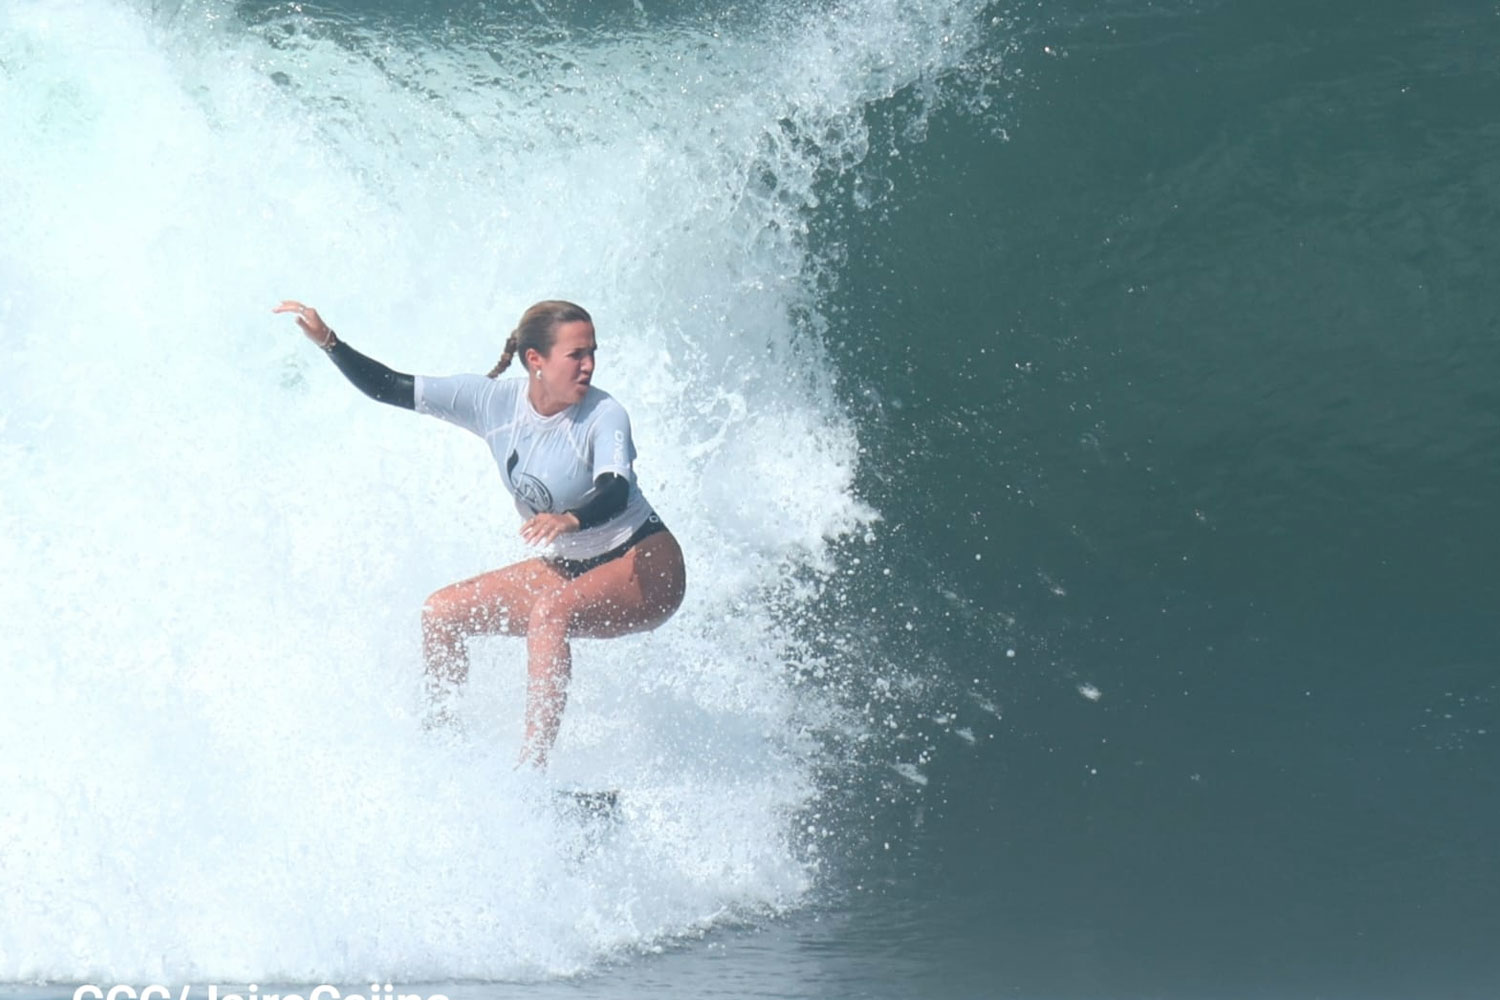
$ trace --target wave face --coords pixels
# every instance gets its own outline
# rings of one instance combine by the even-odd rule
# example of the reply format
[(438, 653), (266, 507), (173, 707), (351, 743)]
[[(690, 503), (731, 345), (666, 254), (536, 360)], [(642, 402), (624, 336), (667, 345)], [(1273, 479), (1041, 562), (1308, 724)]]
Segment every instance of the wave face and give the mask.
[(856, 487), (882, 513), (879, 568), (847, 610), (868, 620), (858, 639), (887, 682), (892, 780), (917, 800), (889, 813), (888, 887), (852, 905), (864, 915), (848, 941), (907, 941), (924, 997), (1488, 996), (1499, 976), (1492, 833), (1500, 824), (1494, 569), (1500, 546), (1491, 523), (1500, 480), (1496, 457), (1497, 312), (1487, 264), (1500, 207), (1493, 124), (1500, 20), (1474, 4), (1390, 5), (1060, 0), (1019, 25), (1015, 100), (976, 117), (967, 106), (933, 114), (913, 139), (905, 93), (871, 111), (871, 148), (895, 150), (834, 183), (824, 205), (856, 205), (859, 187), (900, 192), (878, 211), (819, 210), (818, 240), (848, 246), (826, 338), (865, 448)]
[[(493, 5), (434, 12), (205, 1), (133, 5), (107, 0), (15, 0), (0, 11), (0, 180), (8, 219), (0, 234), (0, 553), (4, 700), (0, 702), (0, 839), (0, 981), (243, 979), (247, 981), (521, 979), (567, 975), (677, 937), (798, 907), (818, 884), (825, 848), (809, 815), (849, 744), (820, 734), (857, 731), (835, 690), (804, 684), (806, 617), (831, 578), (833, 545), (863, 533), (877, 515), (854, 494), (861, 446), (827, 360), (817, 290), (825, 262), (808, 244), (821, 184), (869, 156), (868, 105), (961, 72), (988, 20), (960, 3), (648, 10)], [(314, 302), (347, 341), (402, 370), (486, 371), (524, 306), (554, 295), (584, 302), (599, 321), (600, 382), (632, 410), (642, 485), (689, 552), (690, 599), (668, 628), (608, 644), (580, 644), (573, 698), (553, 767), (557, 779), (622, 788), (625, 824), (586, 851), (530, 780), (514, 771), (524, 651), (505, 640), (477, 645), (462, 739), (431, 740), (418, 727), (418, 607), (434, 588), (522, 557), (513, 514), (482, 446), (461, 433), (363, 400), (270, 306), (285, 296)]]

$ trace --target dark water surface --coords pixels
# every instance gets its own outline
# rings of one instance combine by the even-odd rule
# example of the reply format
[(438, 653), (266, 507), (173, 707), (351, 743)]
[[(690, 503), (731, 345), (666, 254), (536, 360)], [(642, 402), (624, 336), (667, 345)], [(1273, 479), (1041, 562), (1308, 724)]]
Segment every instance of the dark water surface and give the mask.
[[(1500, 200), (1496, 10), (1486, 5), (1074, 4), (1021, 18), (1017, 92), (1003, 142), (964, 115), (940, 116), (896, 172), (899, 196), (887, 213), (833, 216), (826, 227), (855, 248), (835, 294), (840, 370), (874, 456), (864, 482), (903, 544), (899, 576), (941, 579), (973, 616), (967, 626), (937, 629), (951, 678), (1008, 709), (978, 753), (948, 744), (937, 753), (912, 875), (892, 895), (917, 905), (945, 967), (989, 972), (954, 996), (1489, 996), (1500, 983), (1497, 862), (1495, 533), (1487, 523), (1500, 496), (1497, 315), (1491, 277)], [(931, 616), (945, 603), (911, 588)], [(1097, 702), (1072, 693), (1078, 682), (1097, 686)]]

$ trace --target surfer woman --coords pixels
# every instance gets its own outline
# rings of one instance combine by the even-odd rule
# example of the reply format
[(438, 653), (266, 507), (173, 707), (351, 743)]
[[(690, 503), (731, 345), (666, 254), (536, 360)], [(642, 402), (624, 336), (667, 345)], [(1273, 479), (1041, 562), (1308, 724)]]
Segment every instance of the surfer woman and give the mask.
[[(359, 390), (379, 401), (439, 417), (485, 438), (524, 522), (519, 532), (526, 543), (543, 549), (542, 555), (442, 588), (428, 598), (422, 612), (423, 649), (429, 688), (438, 718), (443, 718), (442, 699), (468, 677), (467, 639), (480, 635), (524, 636), (527, 640), (528, 678), (522, 762), (543, 768), (558, 733), (571, 671), (570, 639), (612, 637), (657, 628), (678, 609), (686, 589), (681, 547), (636, 487), (629, 419), (620, 403), (592, 384), (597, 339), (590, 315), (579, 306), (563, 301), (542, 301), (526, 310), (489, 376), (465, 375), (437, 378), (401, 374), (359, 353), (339, 339), (314, 308), (286, 300), (273, 311), (293, 314), (303, 331)], [(496, 380), (518, 355), (527, 377)]]

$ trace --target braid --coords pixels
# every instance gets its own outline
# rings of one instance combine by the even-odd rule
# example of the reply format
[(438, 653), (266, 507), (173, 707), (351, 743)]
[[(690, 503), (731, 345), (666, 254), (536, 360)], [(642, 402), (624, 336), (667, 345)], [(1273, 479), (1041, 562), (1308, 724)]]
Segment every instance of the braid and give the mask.
[(507, 340), (501, 356), (497, 363), (486, 376), (491, 379), (495, 378), (508, 368), (517, 349), (517, 334), (513, 332)]
[(524, 313), (519, 324), (507, 339), (502, 355), (495, 366), (488, 374), (488, 378), (495, 378), (509, 366), (515, 354), (535, 350), (544, 357), (550, 356), (557, 326), (562, 323), (579, 321), (592, 322), (591, 317), (583, 308), (570, 302), (559, 300), (546, 300), (535, 304)]

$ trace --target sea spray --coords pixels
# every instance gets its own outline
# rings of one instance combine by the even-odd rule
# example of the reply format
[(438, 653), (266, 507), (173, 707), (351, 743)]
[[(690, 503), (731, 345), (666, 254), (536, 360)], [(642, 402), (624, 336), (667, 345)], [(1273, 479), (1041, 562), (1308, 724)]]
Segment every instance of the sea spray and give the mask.
[[(862, 106), (963, 56), (951, 12), (862, 3), (835, 19), (783, 9), (722, 34), (711, 21), (596, 35), (478, 23), (437, 30), (272, 5), (22, 0), (0, 13), (0, 186), (7, 192), (0, 311), (0, 443), (4, 700), (0, 700), (0, 862), (9, 890), (0, 909), (0, 980), (526, 978), (568, 974), (667, 938), (799, 905), (818, 870), (791, 821), (817, 797), (819, 693), (787, 681), (797, 638), (784, 580), (873, 515), (850, 491), (859, 452), (820, 345), (804, 220), (819, 178), (866, 156)], [(600, 381), (632, 411), (643, 487), (686, 547), (691, 589), (682, 613), (656, 634), (578, 646), (574, 694), (556, 756), (555, 777), (620, 788), (623, 832), (580, 861), (535, 777), (514, 771), (524, 653), (516, 641), (479, 641), (460, 736), (435, 738), (418, 727), (418, 607), (432, 589), (525, 555), (484, 448), (454, 429), (365, 401), (269, 306), (289, 294), (317, 304), (345, 340), (404, 371), (484, 371), (528, 302), (556, 294), (584, 301), (599, 320)]]

